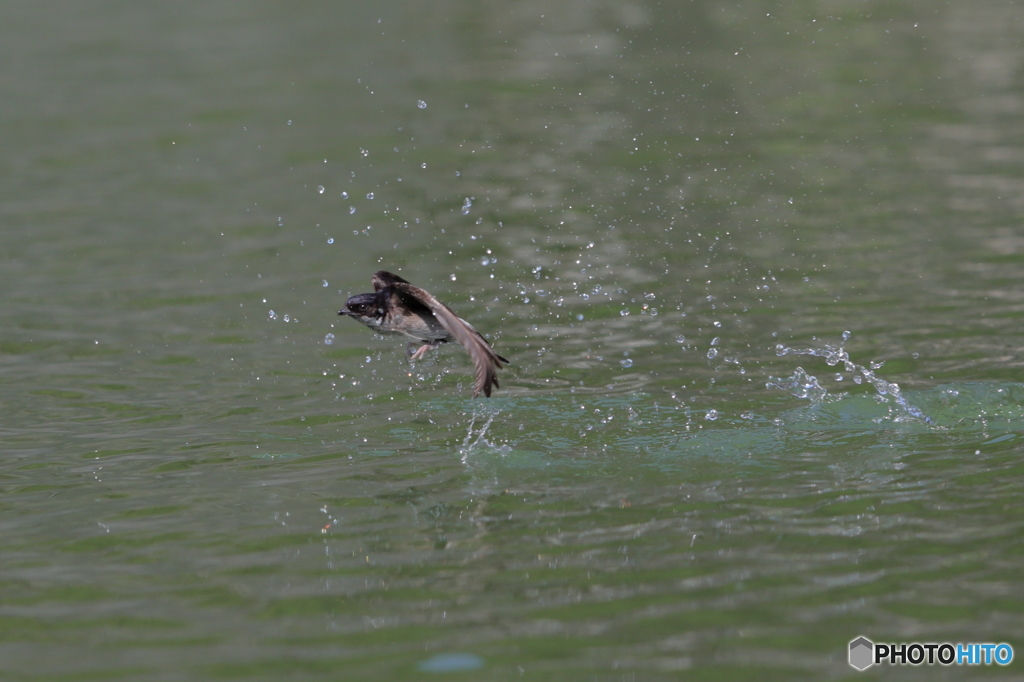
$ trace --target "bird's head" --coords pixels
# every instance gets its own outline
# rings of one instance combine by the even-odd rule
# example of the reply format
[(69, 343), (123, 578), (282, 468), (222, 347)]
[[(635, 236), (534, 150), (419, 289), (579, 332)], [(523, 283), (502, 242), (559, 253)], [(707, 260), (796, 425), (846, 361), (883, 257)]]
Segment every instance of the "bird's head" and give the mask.
[(371, 327), (375, 327), (379, 325), (379, 320), (384, 314), (384, 310), (377, 294), (366, 293), (353, 296), (348, 299), (343, 308), (339, 311), (339, 315), (345, 315), (351, 317), (364, 324)]

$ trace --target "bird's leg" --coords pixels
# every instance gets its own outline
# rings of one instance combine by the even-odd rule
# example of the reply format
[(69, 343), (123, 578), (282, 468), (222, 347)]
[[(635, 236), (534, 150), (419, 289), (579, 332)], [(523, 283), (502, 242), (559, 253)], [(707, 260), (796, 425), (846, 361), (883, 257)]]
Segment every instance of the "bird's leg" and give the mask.
[(437, 343), (424, 343), (417, 348), (417, 344), (413, 342), (407, 343), (407, 351), (410, 362), (414, 363), (423, 359), (427, 352), (438, 345)]

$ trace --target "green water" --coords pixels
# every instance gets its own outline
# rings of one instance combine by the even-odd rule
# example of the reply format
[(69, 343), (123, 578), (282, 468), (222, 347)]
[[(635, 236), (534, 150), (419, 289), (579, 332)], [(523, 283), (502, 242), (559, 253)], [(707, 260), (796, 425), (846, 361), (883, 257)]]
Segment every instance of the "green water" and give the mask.
[[(1020, 666), (850, 668), (847, 642), (1008, 642), (1024, 654), (1024, 363), (1022, 357), (1024, 234), (1024, 16), (1013, 2), (980, 2), (404, 3), (376, 6), (242, 2), (130, 4), (90, 1), (0, 7), (0, 291), (0, 678), (15, 680), (419, 679), (760, 680), (1015, 678)], [(471, 364), (457, 347), (410, 368), (401, 341), (376, 337), (336, 311), (382, 267), (395, 271), (449, 303), (512, 361), (494, 398), (471, 400)]]

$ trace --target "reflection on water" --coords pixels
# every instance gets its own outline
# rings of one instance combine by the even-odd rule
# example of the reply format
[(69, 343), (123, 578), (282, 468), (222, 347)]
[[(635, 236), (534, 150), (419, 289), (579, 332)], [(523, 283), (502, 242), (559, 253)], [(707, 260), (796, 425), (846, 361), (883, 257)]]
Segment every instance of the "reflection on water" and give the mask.
[[(858, 634), (883, 641), (1017, 641), (1021, 636), (1018, 438), (1024, 430), (1024, 379), (1019, 349), (1022, 178), (1020, 22), (1009, 2), (838, 2), (771, 7), (751, 3), (523, 3), (278, 8), (269, 4), (64, 4), (55, 13), (13, 3), (0, 7), (0, 131), (4, 163), (0, 328), (0, 505), (4, 535), (0, 600), (0, 676), (15, 679), (408, 679), (466, 671), (481, 678), (677, 679), (680, 673), (725, 679), (844, 677), (846, 644)], [(471, 365), (457, 347), (411, 367), (400, 348), (336, 317), (341, 303), (385, 267), (421, 284), (478, 326), (512, 362), (494, 398), (470, 401)], [(877, 669), (879, 677), (956, 677), (956, 670)], [(794, 368), (790, 354), (824, 359), (824, 367)]]

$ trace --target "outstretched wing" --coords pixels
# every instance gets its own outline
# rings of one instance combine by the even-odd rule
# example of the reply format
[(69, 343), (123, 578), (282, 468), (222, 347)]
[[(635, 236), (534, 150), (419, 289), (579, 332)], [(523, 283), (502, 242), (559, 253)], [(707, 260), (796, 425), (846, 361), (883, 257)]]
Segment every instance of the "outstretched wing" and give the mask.
[(387, 271), (379, 271), (372, 276), (372, 283), (375, 292), (378, 292), (385, 287), (396, 283), (407, 284), (409, 283), (399, 276)]
[(496, 371), (510, 362), (497, 354), (486, 340), (467, 322), (459, 317), (450, 309), (425, 290), (415, 286), (396, 276), (382, 271), (374, 275), (374, 285), (380, 279), (402, 294), (417, 300), (427, 307), (444, 328), (461, 344), (466, 348), (475, 366), (474, 398), (482, 392), (489, 398), (493, 388), (499, 387)]

